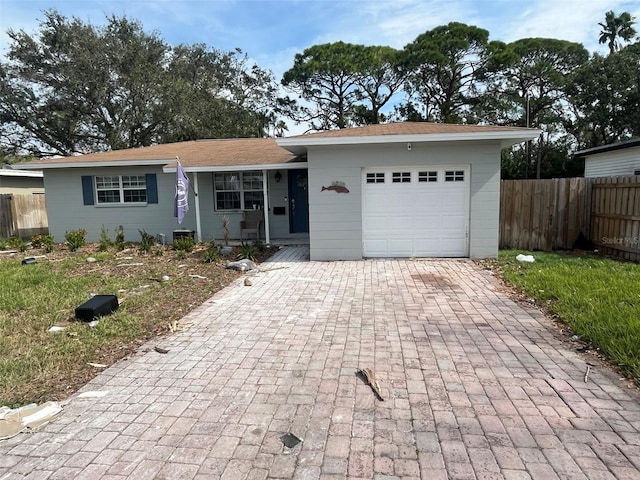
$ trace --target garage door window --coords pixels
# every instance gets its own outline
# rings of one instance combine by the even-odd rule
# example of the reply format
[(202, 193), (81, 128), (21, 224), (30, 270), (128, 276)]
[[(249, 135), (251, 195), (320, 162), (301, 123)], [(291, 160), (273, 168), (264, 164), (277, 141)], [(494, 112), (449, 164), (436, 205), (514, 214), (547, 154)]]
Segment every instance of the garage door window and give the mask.
[(445, 182), (463, 182), (464, 180), (464, 171), (460, 171), (456, 170), (457, 171), (445, 171)]
[(371, 173), (367, 173), (366, 176), (366, 183), (370, 184), (373, 183), (384, 183), (385, 177), (385, 176), (384, 172), (375, 172)]
[(418, 181), (421, 182), (437, 182), (438, 178), (438, 172), (436, 171), (422, 171), (418, 172)]
[(410, 183), (411, 181), (411, 172), (393, 172), (392, 175), (392, 182), (395, 183)]

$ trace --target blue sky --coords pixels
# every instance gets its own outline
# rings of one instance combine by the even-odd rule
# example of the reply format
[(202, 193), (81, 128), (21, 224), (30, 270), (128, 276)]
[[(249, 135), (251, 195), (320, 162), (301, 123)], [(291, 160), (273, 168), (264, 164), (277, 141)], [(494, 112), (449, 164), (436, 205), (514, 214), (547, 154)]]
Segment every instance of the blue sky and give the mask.
[(0, 55), (5, 55), (9, 42), (5, 31), (10, 28), (35, 32), (43, 11), (53, 7), (65, 16), (76, 16), (87, 22), (100, 25), (108, 15), (126, 16), (139, 20), (147, 31), (155, 30), (170, 44), (203, 42), (210, 46), (226, 51), (239, 47), (261, 66), (272, 70), (278, 79), (292, 64), (294, 55), (309, 46), (321, 43), (340, 41), (370, 45), (378, 44), (401, 48), (425, 31), (454, 20), (488, 29), (491, 39), (507, 41), (534, 36), (559, 38), (583, 43), (591, 51), (606, 51), (597, 42), (600, 27), (596, 24), (603, 20), (606, 10), (628, 11), (640, 19), (640, 1), (618, 0), (314, 0), (10, 0), (0, 0)]
[(225, 51), (241, 48), (262, 68), (271, 70), (279, 82), (283, 73), (292, 66), (295, 54), (313, 45), (339, 41), (369, 45), (385, 45), (401, 49), (420, 34), (437, 26), (456, 21), (488, 29), (491, 40), (511, 41), (528, 37), (548, 37), (580, 42), (591, 52), (606, 52), (606, 47), (598, 44), (599, 25), (608, 9), (618, 13), (627, 11), (640, 20), (640, 0), (0, 0), (0, 58), (6, 54), (9, 43), (7, 28), (35, 33), (45, 10), (54, 8), (67, 17), (76, 16), (86, 22), (100, 26), (110, 14), (139, 20), (147, 31), (156, 31), (168, 44), (201, 43)]

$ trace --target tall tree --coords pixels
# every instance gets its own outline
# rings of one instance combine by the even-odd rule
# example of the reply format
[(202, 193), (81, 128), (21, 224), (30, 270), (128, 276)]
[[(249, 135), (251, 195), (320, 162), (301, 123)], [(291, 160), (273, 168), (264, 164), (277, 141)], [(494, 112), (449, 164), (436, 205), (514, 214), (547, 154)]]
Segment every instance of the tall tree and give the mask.
[(407, 82), (406, 89), (414, 105), (410, 109), (424, 112), (423, 120), (453, 123), (460, 122), (465, 115), (468, 105), (478, 93), (481, 75), (489, 54), (489, 34), (487, 30), (457, 22), (453, 22), (446, 25), (437, 27), (420, 35), (411, 43), (405, 47), (406, 58), (404, 66), (407, 72)]
[(602, 28), (599, 39), (599, 44), (607, 44), (611, 54), (617, 51), (621, 46), (620, 40), (629, 42), (635, 37), (637, 33), (633, 26), (635, 19), (629, 12), (624, 12), (619, 15), (615, 15), (614, 11), (608, 11), (605, 15), (605, 19), (604, 23), (600, 22), (599, 24)]
[(383, 122), (386, 118), (381, 112), (394, 96), (402, 87), (406, 77), (401, 65), (403, 52), (398, 51), (390, 47), (374, 46), (357, 46), (355, 50), (356, 67), (356, 97), (364, 103), (354, 106), (354, 123), (359, 125), (368, 124), (375, 124)]
[(344, 128), (350, 125), (350, 116), (358, 99), (356, 88), (358, 77), (358, 66), (354, 59), (357, 46), (342, 42), (316, 45), (304, 50), (302, 54), (296, 54), (292, 68), (285, 72), (282, 79), (282, 85), (297, 95), (309, 105), (302, 105), (295, 99), (288, 97), (280, 98), (280, 108), (295, 121), (308, 123), (312, 130), (326, 130), (334, 128)]
[(588, 148), (608, 144), (635, 136), (640, 136), (640, 119), (637, 113), (640, 109), (640, 42), (606, 56), (596, 54), (569, 77), (568, 93), (574, 112), (574, 117), (567, 127), (575, 137), (580, 148)]
[(524, 38), (508, 44), (491, 58), (485, 80), (487, 86), (485, 94), (476, 107), (476, 114), (480, 120), (509, 125), (538, 127), (547, 124), (555, 124), (566, 112), (566, 98), (565, 89), (567, 76), (587, 61), (589, 54), (581, 44), (567, 41), (547, 38)]
[(9, 30), (11, 42), (7, 62), (0, 63), (0, 147), (8, 151), (30, 152), (39, 156), (54, 155), (69, 155), (91, 151), (142, 146), (160, 142), (209, 137), (263, 136), (275, 118), (273, 111), (276, 87), (272, 74), (250, 63), (242, 51), (220, 52), (202, 45), (170, 47), (156, 33), (147, 34), (138, 21), (110, 16), (104, 27), (98, 28), (74, 18), (69, 19), (50, 9), (45, 16), (36, 35)]

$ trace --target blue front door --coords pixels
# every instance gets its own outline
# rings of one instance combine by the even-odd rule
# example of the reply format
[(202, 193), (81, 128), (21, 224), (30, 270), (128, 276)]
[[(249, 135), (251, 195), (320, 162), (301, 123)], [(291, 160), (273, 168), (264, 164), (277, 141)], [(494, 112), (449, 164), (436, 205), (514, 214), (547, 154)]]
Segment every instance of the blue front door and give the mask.
[(289, 213), (290, 233), (304, 233), (309, 232), (308, 197), (308, 173), (306, 169), (301, 169), (297, 170), (288, 170)]

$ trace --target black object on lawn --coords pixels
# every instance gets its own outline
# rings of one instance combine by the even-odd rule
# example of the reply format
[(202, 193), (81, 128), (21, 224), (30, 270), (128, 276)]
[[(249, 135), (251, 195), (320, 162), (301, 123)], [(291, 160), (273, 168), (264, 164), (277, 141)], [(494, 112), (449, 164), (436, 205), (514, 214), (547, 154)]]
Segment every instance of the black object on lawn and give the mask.
[(75, 308), (75, 317), (79, 320), (89, 322), (95, 318), (107, 315), (118, 309), (119, 305), (117, 296), (113, 295), (96, 295), (86, 302)]

